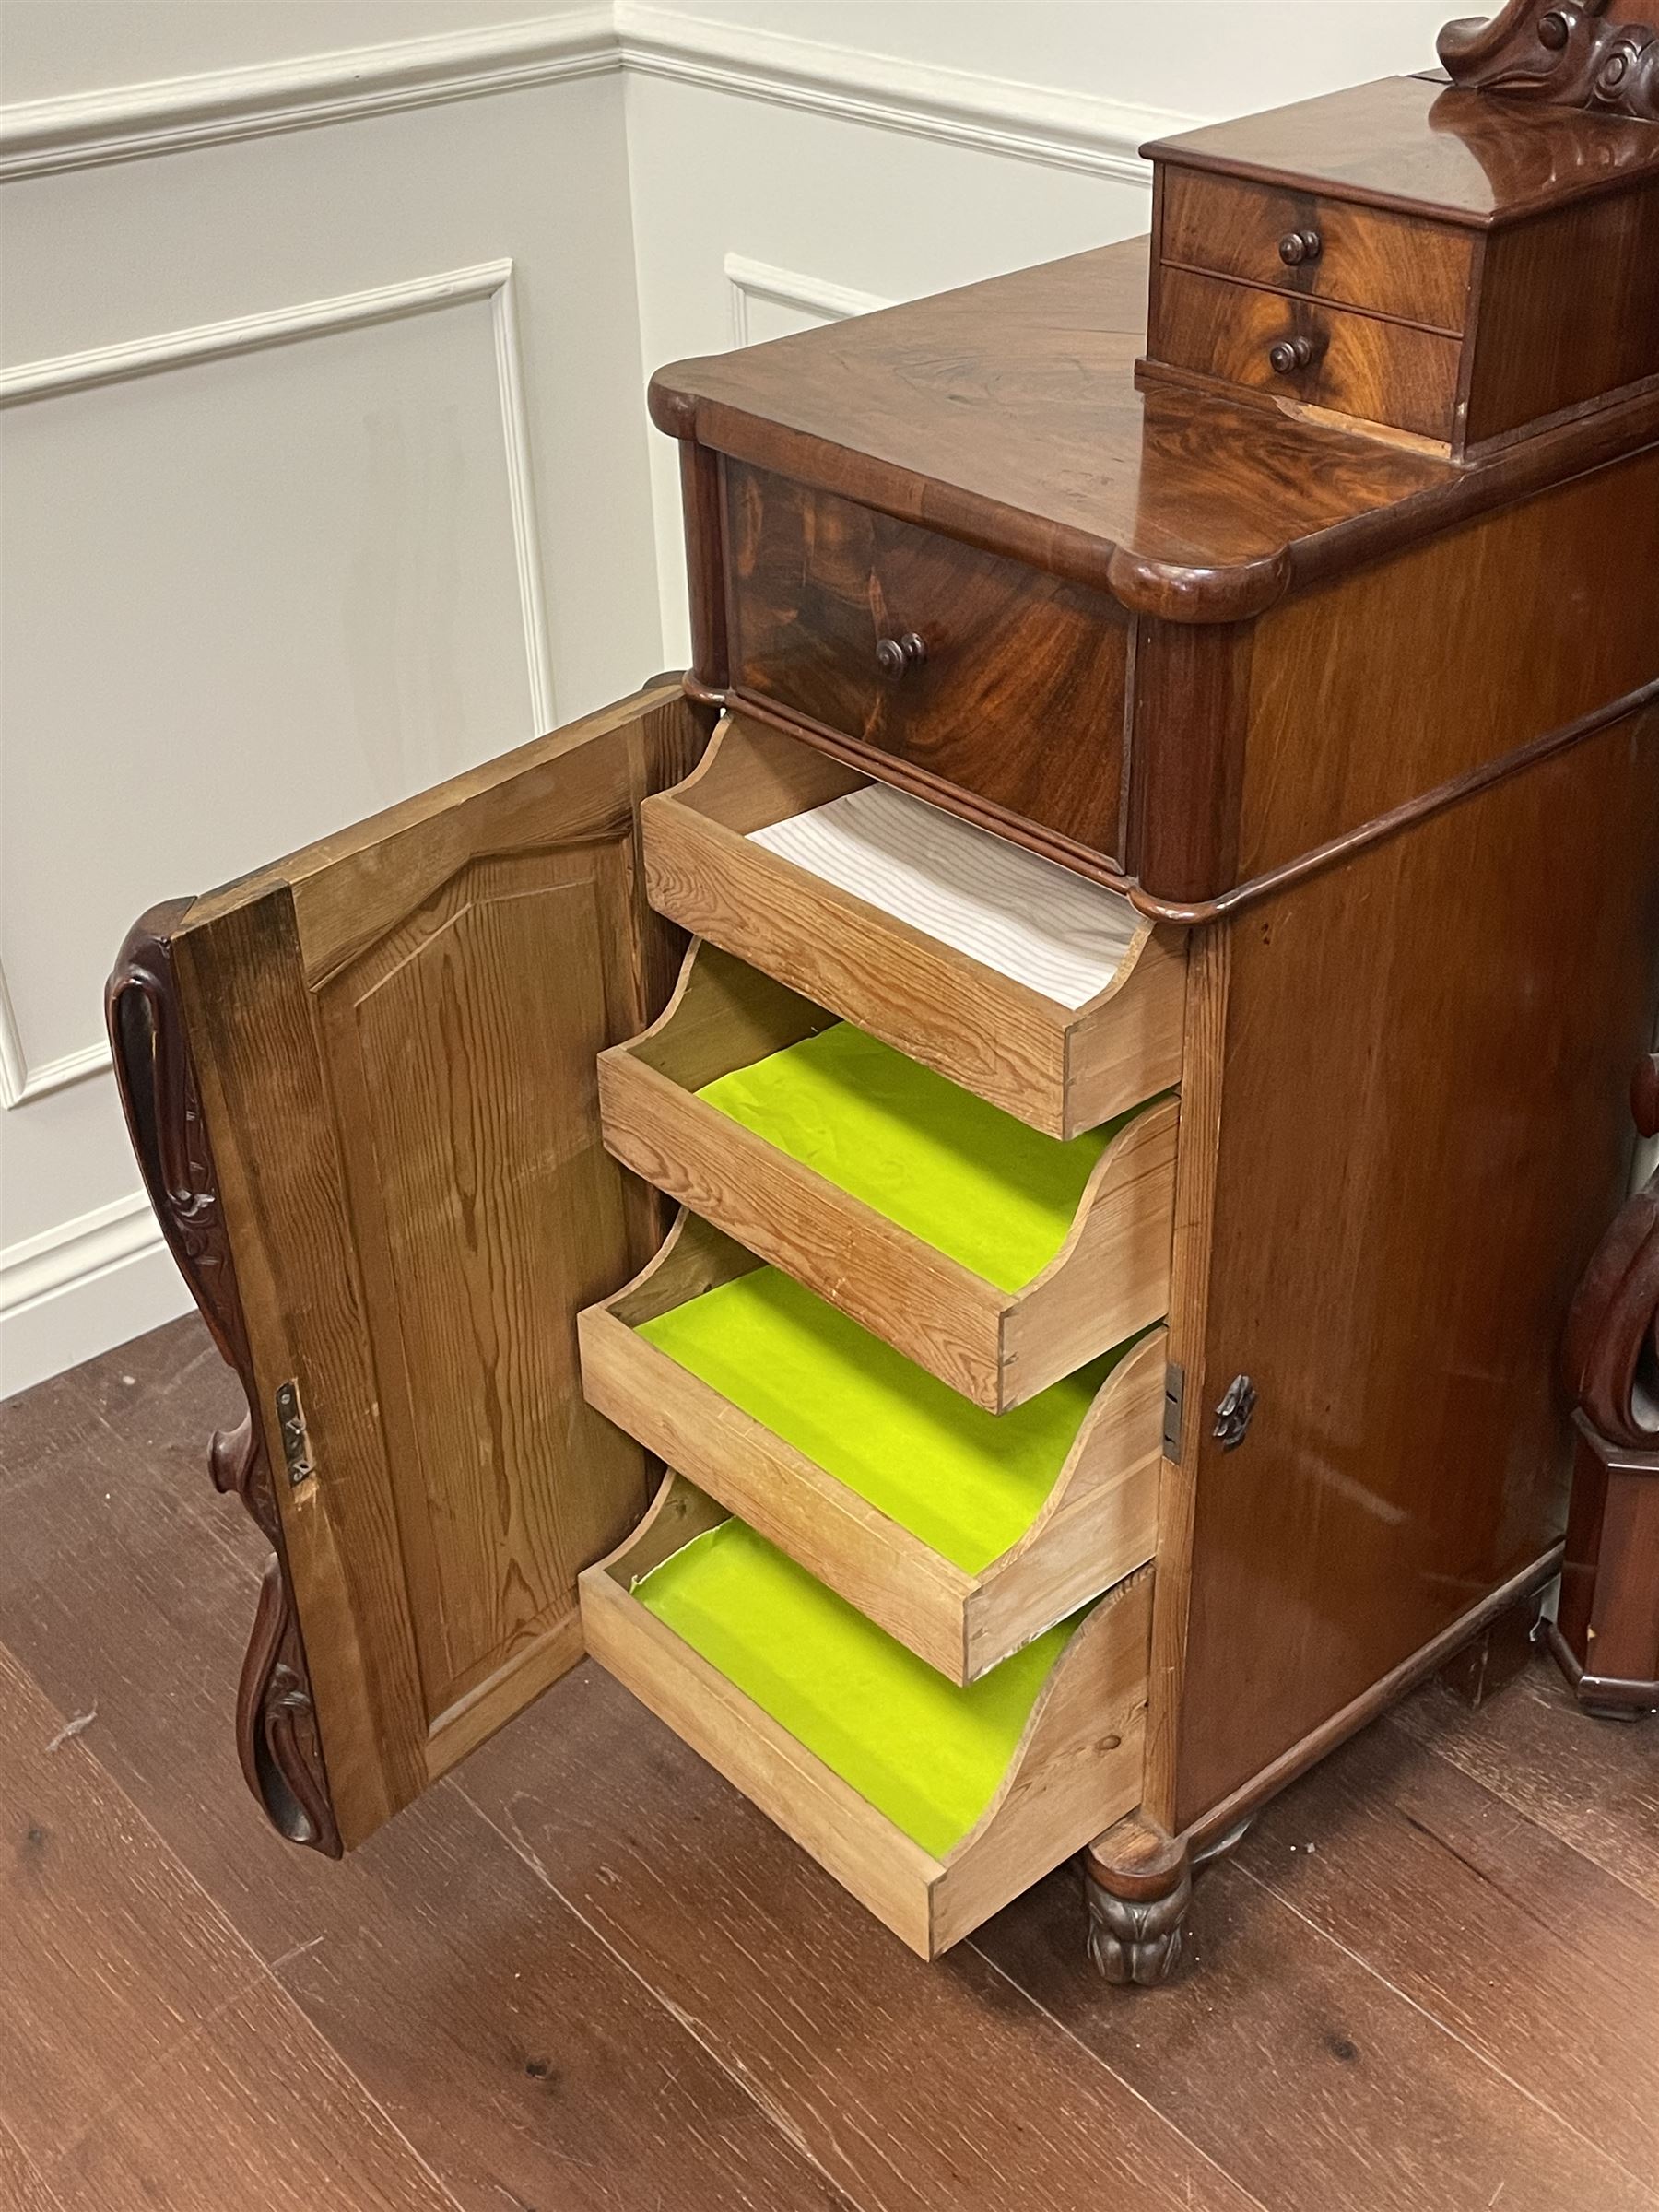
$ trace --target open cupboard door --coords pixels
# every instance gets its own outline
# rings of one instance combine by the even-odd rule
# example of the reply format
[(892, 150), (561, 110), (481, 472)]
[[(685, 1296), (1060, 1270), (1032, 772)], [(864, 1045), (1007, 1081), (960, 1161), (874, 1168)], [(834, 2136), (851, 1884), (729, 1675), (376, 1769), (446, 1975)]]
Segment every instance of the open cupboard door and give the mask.
[(596, 1053), (652, 1021), (669, 994), (682, 939), (646, 907), (635, 823), (639, 800), (687, 774), (703, 747), (707, 723), (667, 679), (637, 696), (206, 897), (152, 910), (128, 936), (108, 990), (114, 1059), (139, 1162), (169, 1243), (249, 1402), (248, 1418), (211, 1446), (215, 1482), (240, 1493), (274, 1548), (238, 1699), (239, 1742), (248, 1781), (281, 1833), (332, 1854), (356, 1844), (572, 1665), (583, 1652), (575, 1579), (641, 1519), (654, 1484), (645, 1453), (583, 1402), (574, 1315), (634, 1275), (659, 1241), (658, 1201), (604, 1151), (598, 1123)]

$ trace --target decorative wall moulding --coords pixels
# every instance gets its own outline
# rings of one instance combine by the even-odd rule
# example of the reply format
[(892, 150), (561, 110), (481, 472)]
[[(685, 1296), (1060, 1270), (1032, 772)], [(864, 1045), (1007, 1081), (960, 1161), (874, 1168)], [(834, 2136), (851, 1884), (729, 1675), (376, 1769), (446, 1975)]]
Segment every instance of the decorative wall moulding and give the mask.
[(740, 348), (751, 343), (749, 302), (762, 300), (794, 308), (830, 322), (889, 308), (896, 303), (884, 297), (761, 262), (733, 253), (725, 254), (723, 266), (730, 289), (734, 345)]
[(8, 1322), (22, 1311), (119, 1265), (163, 1247), (163, 1240), (146, 1194), (138, 1190), (0, 1251), (0, 1322)]
[[(541, 735), (558, 722), (518, 337), (512, 261), (502, 259), (414, 279), (29, 362), (0, 372), (0, 409), (162, 371), (426, 313), (465, 302), (488, 302), (532, 723), (527, 738)], [(109, 1049), (103, 1040), (31, 1067), (0, 960), (0, 1110), (12, 1109), (110, 1067)]]
[(634, 71), (931, 139), (1149, 186), (1150, 171), (1136, 150), (1145, 139), (1194, 127), (1204, 118), (1042, 88), (738, 24), (701, 21), (641, 0), (620, 0), (504, 26), (0, 107), (0, 180), (137, 159), (568, 79)]
[(0, 107), (0, 180), (151, 156), (610, 71), (619, 66), (611, 7), (600, 5), (503, 27), (418, 39)]
[(7, 1110), (106, 1070), (110, 1065), (110, 1050), (103, 1040), (30, 1067), (25, 1053), (3, 962), (0, 962), (0, 1110)]

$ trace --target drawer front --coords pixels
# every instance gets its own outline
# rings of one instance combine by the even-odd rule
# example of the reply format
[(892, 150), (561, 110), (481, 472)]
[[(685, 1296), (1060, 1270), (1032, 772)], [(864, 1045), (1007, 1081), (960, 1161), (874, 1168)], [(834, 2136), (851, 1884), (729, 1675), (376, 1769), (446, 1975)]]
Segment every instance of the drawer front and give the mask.
[[(579, 1316), (582, 1386), (589, 1404), (737, 1516), (951, 1682), (970, 1683), (1153, 1557), (1166, 1381), (1167, 1331), (1155, 1327), (1114, 1364), (1065, 1450), (1055, 1447), (1052, 1488), (1022, 1529), (1008, 1524), (1006, 1547), (971, 1571), (942, 1547), (962, 1525), (961, 1488), (983, 1489), (986, 1465), (1006, 1448), (1007, 1470), (1019, 1448), (1010, 1420), (958, 1407), (945, 1417), (943, 1387), (843, 1322), (697, 1216), (681, 1214), (662, 1250), (631, 1285)], [(788, 1326), (733, 1349), (733, 1298), (752, 1285), (762, 1287), (746, 1311), (749, 1329), (782, 1290)], [(869, 1477), (871, 1449), (900, 1462), (906, 1472), (888, 1493)], [(724, 1329), (720, 1388), (692, 1364)], [(756, 1371), (776, 1350), (790, 1384), (771, 1396)], [(662, 1347), (649, 1333), (690, 1316), (692, 1330)], [(907, 1406), (907, 1419), (882, 1428), (882, 1393)], [(802, 1319), (816, 1310), (830, 1322), (828, 1334), (808, 1335)], [(938, 1421), (925, 1450), (915, 1450), (927, 1420)], [(788, 1393), (806, 1393), (811, 1413), (801, 1413)], [(812, 1341), (824, 1348), (816, 1364), (804, 1347)]]
[(1160, 276), (1158, 336), (1150, 344), (1155, 359), (1239, 384), (1442, 441), (1452, 438), (1461, 347), (1456, 339), (1312, 300), (1289, 298), (1244, 284), (1166, 267)]
[[(1109, 858), (1117, 856), (1127, 629), (1125, 614), (1109, 596), (730, 460), (724, 465), (732, 669), (735, 685), (891, 756), (927, 779), (973, 794), (1011, 818), (1045, 826)], [(903, 655), (904, 639), (920, 639), (925, 658)]]
[(1456, 335), (1465, 329), (1473, 257), (1473, 235), (1452, 227), (1306, 193), (1168, 168), (1163, 173), (1159, 255), (1170, 264), (1361, 309)]
[[(1121, 897), (902, 794), (884, 791), (847, 765), (763, 724), (734, 715), (722, 724), (698, 769), (685, 784), (645, 800), (641, 810), (648, 898), (658, 912), (1048, 1135), (1069, 1139), (1181, 1081), (1186, 959), (1181, 935), (1137, 920)], [(1059, 1003), (882, 906), (847, 889), (757, 843), (754, 834), (864, 791), (880, 803), (933, 818), (948, 840), (958, 880), (991, 881), (1000, 862), (1008, 870), (1004, 906), (1021, 907), (1033, 924), (1065, 900), (1084, 912), (1123, 912), (1130, 935), (1117, 970), (1097, 996), (1076, 1007)], [(949, 875), (932, 877), (913, 865), (904, 877), (920, 918), (944, 917)], [(870, 876), (877, 876), (883, 854), (866, 841)], [(994, 927), (1001, 909), (982, 909)]]
[(580, 1583), (584, 1640), (590, 1654), (923, 1958), (936, 1957), (1135, 1806), (1141, 1800), (1152, 1572), (1145, 1569), (1102, 1597), (1075, 1630), (1037, 1696), (994, 1794), (973, 1826), (949, 1845), (924, 1847), (632, 1594), (641, 1579), (726, 1519), (719, 1507), (677, 1473), (669, 1476), (651, 1515), (616, 1554), (583, 1572)]
[[(1005, 1288), (699, 1094), (704, 1087), (837, 1026), (831, 1015), (701, 940), (692, 947), (671, 1005), (649, 1031), (598, 1056), (600, 1111), (606, 1146), (625, 1166), (828, 1301), (986, 1411), (1004, 1413), (1168, 1313), (1178, 1110), (1175, 1098), (1157, 1100), (1115, 1129), (1093, 1162), (1054, 1255), (1017, 1288)], [(961, 1145), (959, 1120), (953, 1139), (930, 1124), (923, 1135)]]

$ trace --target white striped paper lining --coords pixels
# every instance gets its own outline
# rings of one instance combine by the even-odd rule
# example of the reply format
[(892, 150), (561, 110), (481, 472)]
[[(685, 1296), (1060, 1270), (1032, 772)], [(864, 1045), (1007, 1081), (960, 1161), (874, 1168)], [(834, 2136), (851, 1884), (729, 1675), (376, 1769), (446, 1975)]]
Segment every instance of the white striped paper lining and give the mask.
[(1069, 1009), (1081, 1007), (1111, 983), (1141, 922), (1126, 899), (1032, 853), (888, 786), (873, 783), (804, 814), (750, 832), (751, 841)]

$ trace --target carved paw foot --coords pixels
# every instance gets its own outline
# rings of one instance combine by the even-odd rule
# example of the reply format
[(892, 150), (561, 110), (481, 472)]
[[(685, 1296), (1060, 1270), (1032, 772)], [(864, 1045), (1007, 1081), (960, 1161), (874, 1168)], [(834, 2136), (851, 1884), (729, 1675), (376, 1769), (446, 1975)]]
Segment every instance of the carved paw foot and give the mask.
[(1169, 1979), (1182, 1957), (1183, 1924), (1192, 1897), (1192, 1866), (1184, 1845), (1136, 1814), (1119, 1823), (1088, 1849), (1084, 1861), (1090, 1960), (1107, 1982), (1119, 1986), (1153, 1986)]
[(1176, 1888), (1164, 1897), (1147, 1900), (1133, 1900), (1114, 1896), (1091, 1877), (1088, 1881), (1088, 1951), (1092, 1964), (1108, 1983), (1119, 1986), (1154, 1986), (1166, 1981), (1179, 1963), (1182, 1949), (1184, 1919), (1192, 1899), (1191, 1873), (1183, 1871)]

